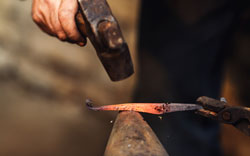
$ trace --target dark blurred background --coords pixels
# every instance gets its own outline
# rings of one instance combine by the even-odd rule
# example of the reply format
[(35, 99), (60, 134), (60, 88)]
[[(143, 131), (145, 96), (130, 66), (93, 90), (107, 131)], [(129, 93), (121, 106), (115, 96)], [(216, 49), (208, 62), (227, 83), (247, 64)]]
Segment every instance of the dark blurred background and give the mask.
[[(43, 33), (34, 23), (31, 18), (31, 0), (21, 1), (0, 0), (0, 5), (0, 156), (29, 155), (58, 155), (62, 156), (77, 155), (95, 156), (102, 155), (112, 127), (112, 123), (115, 118), (115, 113), (90, 112), (84, 106), (84, 102), (86, 98), (92, 99), (97, 105), (101, 105), (127, 102), (131, 101), (132, 92), (136, 83), (136, 75), (122, 82), (111, 82), (97, 57), (91, 43), (83, 48), (77, 46), (62, 42)], [(250, 13), (246, 12), (243, 16), (237, 32), (235, 33), (231, 47), (232, 55), (228, 60), (225, 69), (225, 77), (222, 94), (231, 105), (242, 105), (249, 106), (250, 99), (249, 95), (250, 81), (250, 35), (249, 26)], [(109, 3), (122, 28), (124, 35), (129, 45), (133, 58), (136, 63), (136, 46), (138, 18), (139, 0), (108, 0)], [(230, 156), (246, 156), (250, 155), (250, 139), (230, 126), (222, 125), (222, 143), (225, 155)]]

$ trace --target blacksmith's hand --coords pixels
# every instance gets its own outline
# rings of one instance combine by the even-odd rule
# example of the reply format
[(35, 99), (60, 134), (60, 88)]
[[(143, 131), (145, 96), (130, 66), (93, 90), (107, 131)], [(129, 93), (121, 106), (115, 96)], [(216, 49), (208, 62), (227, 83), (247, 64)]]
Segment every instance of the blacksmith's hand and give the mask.
[(82, 37), (77, 28), (75, 20), (75, 17), (78, 10), (78, 4), (77, 0), (33, 0), (32, 9), (32, 17), (35, 23), (45, 32), (52, 36), (54, 36), (58, 38), (63, 41), (67, 41), (71, 43), (75, 43), (81, 46), (84, 46), (86, 41), (84, 37)]

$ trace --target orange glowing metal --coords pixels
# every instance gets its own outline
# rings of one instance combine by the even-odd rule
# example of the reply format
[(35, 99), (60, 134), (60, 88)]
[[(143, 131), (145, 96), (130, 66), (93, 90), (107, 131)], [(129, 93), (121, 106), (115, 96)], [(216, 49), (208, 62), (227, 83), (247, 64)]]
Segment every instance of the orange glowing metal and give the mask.
[(165, 103), (128, 103), (112, 105), (106, 105), (98, 107), (94, 107), (93, 108), (92, 103), (90, 100), (86, 100), (86, 104), (87, 106), (90, 110), (99, 111), (133, 111), (146, 113), (155, 114), (161, 114), (179, 111), (183, 111), (194, 110), (202, 109), (202, 106), (195, 104), (190, 104), (172, 103), (169, 104)]

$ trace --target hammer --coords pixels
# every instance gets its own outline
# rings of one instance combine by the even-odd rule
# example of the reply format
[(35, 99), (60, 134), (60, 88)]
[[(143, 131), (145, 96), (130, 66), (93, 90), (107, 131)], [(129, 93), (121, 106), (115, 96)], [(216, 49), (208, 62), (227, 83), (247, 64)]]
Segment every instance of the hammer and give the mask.
[(133, 65), (127, 43), (125, 41), (118, 23), (113, 15), (109, 6), (106, 0), (78, 0), (79, 8), (78, 12), (76, 16), (76, 23), (79, 31), (83, 37), (87, 36), (96, 50), (97, 55), (102, 63), (107, 73), (112, 81), (119, 81), (124, 79), (130, 76), (134, 73)]

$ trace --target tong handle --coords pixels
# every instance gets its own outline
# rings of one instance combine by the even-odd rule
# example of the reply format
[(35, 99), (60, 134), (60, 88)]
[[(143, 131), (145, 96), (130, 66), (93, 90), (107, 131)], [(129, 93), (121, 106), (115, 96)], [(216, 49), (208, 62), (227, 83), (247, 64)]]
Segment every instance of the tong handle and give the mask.
[(204, 109), (196, 111), (198, 112), (196, 113), (205, 117), (213, 119), (219, 122), (232, 125), (241, 131), (245, 134), (249, 136), (250, 136), (250, 108), (237, 106), (228, 106), (226, 102), (203, 96), (197, 99), (197, 103), (201, 104), (202, 105)]
[(235, 127), (247, 135), (250, 136), (250, 108), (245, 107), (235, 106), (232, 107), (228, 106), (220, 112), (218, 114), (217, 120), (220, 122), (233, 125)]
[(87, 35), (86, 26), (84, 20), (84, 19), (80, 10), (79, 8), (78, 11), (75, 17), (76, 24), (79, 32), (81, 33), (82, 37), (86, 39)]

